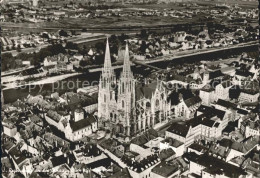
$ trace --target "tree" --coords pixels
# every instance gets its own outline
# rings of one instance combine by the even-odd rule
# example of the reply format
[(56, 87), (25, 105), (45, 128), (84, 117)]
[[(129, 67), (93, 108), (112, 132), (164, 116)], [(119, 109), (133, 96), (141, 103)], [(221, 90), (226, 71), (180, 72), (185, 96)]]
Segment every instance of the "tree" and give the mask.
[(146, 51), (147, 45), (146, 47), (146, 42), (144, 41), (142, 41), (142, 43), (140, 47), (141, 54), (142, 52), (144, 54)]
[(141, 38), (143, 39), (147, 39), (148, 37), (147, 31), (144, 29), (142, 29), (140, 35)]
[(21, 52), (21, 48), (17, 48), (17, 52)]
[(43, 33), (41, 37), (44, 38), (49, 39), (49, 35), (47, 33)]
[(1, 64), (1, 70), (4, 71), (9, 69), (10, 65), (10, 63), (13, 63), (14, 62), (14, 58), (11, 53), (4, 53), (3, 55), (2, 53)]
[(68, 35), (66, 31), (62, 30), (60, 30), (59, 33), (60, 37), (61, 36), (67, 37)]
[(91, 61), (89, 60), (81, 60), (79, 64), (81, 67), (84, 67), (91, 64)]
[(77, 49), (78, 51), (78, 45), (72, 42), (68, 42), (65, 47), (67, 49)]
[(123, 32), (121, 35), (121, 36), (118, 37), (119, 41), (122, 43), (124, 43), (125, 40), (129, 38), (129, 36), (124, 34)]
[(105, 43), (101, 42), (99, 42), (95, 44), (95, 47), (97, 51), (104, 51), (105, 49)]

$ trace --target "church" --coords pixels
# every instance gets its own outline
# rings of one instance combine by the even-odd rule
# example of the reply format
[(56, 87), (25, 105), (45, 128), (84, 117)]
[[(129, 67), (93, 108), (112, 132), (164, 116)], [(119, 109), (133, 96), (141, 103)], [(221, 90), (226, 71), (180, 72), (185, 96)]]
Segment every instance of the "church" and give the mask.
[(128, 44), (126, 43), (123, 65), (123, 69), (118, 79), (117, 79), (111, 63), (109, 44), (107, 39), (105, 54), (104, 65), (99, 83), (98, 106), (98, 116), (99, 124), (101, 124), (112, 129), (113, 134), (120, 134), (124, 136), (131, 137), (148, 129), (153, 128), (158, 125), (167, 121), (171, 113), (171, 104), (167, 100), (167, 92), (163, 82), (158, 80), (154, 82), (144, 85), (140, 85), (134, 76), (131, 70), (131, 65)]

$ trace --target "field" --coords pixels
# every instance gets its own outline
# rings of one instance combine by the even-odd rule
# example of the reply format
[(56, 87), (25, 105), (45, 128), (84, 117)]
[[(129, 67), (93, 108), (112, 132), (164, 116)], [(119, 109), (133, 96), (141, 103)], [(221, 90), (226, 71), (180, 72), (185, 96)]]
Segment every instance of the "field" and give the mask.
[[(172, 25), (186, 23), (195, 23), (206, 22), (205, 16), (208, 16), (205, 14), (201, 14), (203, 15), (198, 15), (192, 18), (180, 18), (168, 16), (144, 16), (140, 17), (136, 16), (106, 17), (90, 18), (77, 18), (73, 19), (65, 18), (58, 21), (52, 22), (30, 23), (26, 22), (20, 23), (4, 22), (0, 22), (2, 29), (4, 34), (7, 29), (7, 33), (20, 31), (19, 32), (23, 33), (49, 31), (56, 31), (60, 29), (72, 29), (81, 30), (84, 28), (97, 32), (104, 32), (111, 31), (114, 33), (130, 31), (137, 31), (141, 28), (149, 28), (161, 26)], [(192, 1), (197, 3), (200, 7), (185, 7), (180, 4), (176, 3), (163, 4), (136, 4), (132, 5), (128, 4), (122, 5), (121, 3), (116, 5), (122, 7), (124, 12), (128, 11), (149, 10), (167, 11), (171, 10), (175, 10), (188, 9), (192, 11), (194, 9), (203, 9), (207, 8), (211, 9), (215, 7), (216, 2), (208, 1), (207, 2), (201, 1)], [(245, 8), (257, 8), (258, 2), (245, 1), (225, 0), (220, 0), (216, 3), (220, 3), (224, 2), (231, 5), (237, 4)], [(215, 19), (217, 21), (219, 20)]]

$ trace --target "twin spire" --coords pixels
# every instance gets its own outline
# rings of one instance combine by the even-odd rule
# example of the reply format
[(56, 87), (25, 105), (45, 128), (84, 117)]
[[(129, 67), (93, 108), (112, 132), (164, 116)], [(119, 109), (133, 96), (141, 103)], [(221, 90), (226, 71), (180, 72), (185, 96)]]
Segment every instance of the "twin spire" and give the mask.
[[(108, 39), (107, 37), (106, 48), (105, 52), (104, 67), (102, 73), (104, 75), (108, 75), (110, 76), (113, 72), (111, 61), (110, 51)], [(130, 58), (129, 51), (128, 42), (126, 42), (126, 45), (124, 58), (123, 71), (121, 75), (123, 76), (121, 77), (130, 77), (128, 76), (132, 75), (131, 69)]]
[(128, 42), (126, 42), (126, 46), (125, 50), (124, 61), (123, 68), (122, 77), (128, 78), (129, 77), (132, 75), (131, 69), (130, 58), (129, 53)]
[(105, 74), (111, 75), (112, 73), (112, 69), (111, 60), (110, 51), (108, 39), (107, 37), (106, 49), (105, 52), (104, 67), (102, 73)]

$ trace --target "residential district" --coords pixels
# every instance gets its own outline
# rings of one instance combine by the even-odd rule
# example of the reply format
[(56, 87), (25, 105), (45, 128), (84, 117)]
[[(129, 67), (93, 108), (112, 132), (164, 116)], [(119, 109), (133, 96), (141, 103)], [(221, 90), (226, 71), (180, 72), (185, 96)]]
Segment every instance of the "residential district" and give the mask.
[(111, 64), (109, 41), (107, 40), (103, 67), (98, 86), (91, 86), (79, 89), (75, 92), (67, 92), (61, 95), (55, 93), (34, 96), (29, 95), (25, 98), (12, 103), (2, 105), (2, 124), (3, 128), (2, 141), (2, 172), (4, 177), (130, 177), (139, 178), (176, 177), (259, 177), (260, 173), (259, 166), (259, 139), (260, 131), (259, 108), (259, 64), (244, 52), (237, 61), (229, 62), (224, 61), (214, 66), (210, 62), (179, 69), (169, 68), (165, 71), (156, 73), (156, 77), (151, 76), (144, 78), (138, 77), (132, 72), (128, 45), (126, 41), (122, 73), (117, 77)]

